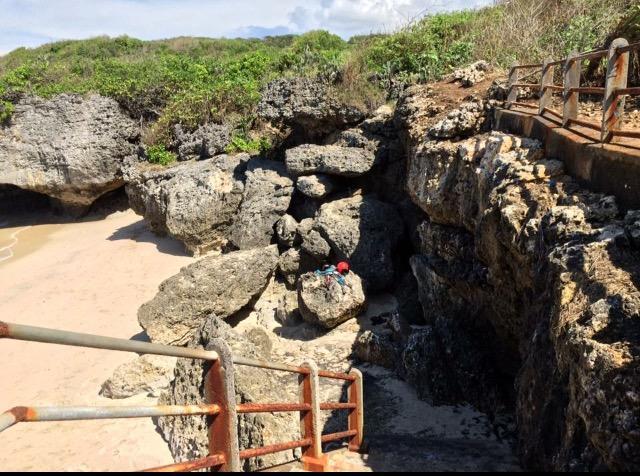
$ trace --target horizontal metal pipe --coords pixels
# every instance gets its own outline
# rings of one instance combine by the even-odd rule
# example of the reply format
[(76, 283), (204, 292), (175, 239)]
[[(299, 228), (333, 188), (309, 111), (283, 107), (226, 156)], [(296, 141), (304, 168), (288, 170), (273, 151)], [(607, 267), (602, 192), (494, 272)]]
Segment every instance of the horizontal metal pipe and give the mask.
[(93, 335), (36, 327), (0, 322), (0, 338), (7, 338), (17, 340), (83, 347), (145, 354), (160, 355), (214, 361), (218, 359), (217, 352), (173, 346), (169, 346)]
[(354, 403), (336, 403), (328, 402), (326, 403), (321, 403), (320, 406), (320, 410), (326, 411), (327, 410), (340, 410), (355, 409), (358, 405)]
[(17, 423), (30, 422), (72, 421), (87, 420), (118, 419), (195, 415), (214, 415), (220, 413), (220, 407), (216, 405), (176, 405), (174, 406), (130, 406), (90, 407), (86, 406), (68, 407), (17, 407), (4, 413), (0, 418), (0, 432)]
[(598, 59), (607, 56), (608, 50), (593, 51), (595, 52), (584, 53), (574, 57), (568, 58), (568, 61), (572, 62), (579, 61)]
[(355, 430), (346, 431), (337, 433), (322, 435), (321, 439), (322, 443), (326, 443), (343, 439), (349, 438), (357, 435), (357, 431)]
[(574, 88), (570, 88), (569, 91), (571, 93), (597, 94), (604, 95), (605, 91), (605, 88), (601, 87), (576, 87)]
[(141, 472), (190, 472), (215, 467), (225, 464), (225, 456), (221, 454), (219, 455), (214, 455), (192, 461), (184, 462), (145, 470)]
[(569, 119), (569, 122), (576, 125), (592, 129), (598, 131), (602, 130), (601, 129), (601, 125), (600, 124), (596, 124), (578, 119)]
[(260, 448), (242, 450), (239, 454), (240, 459), (242, 460), (275, 453), (298, 448), (311, 446), (312, 442), (311, 438), (301, 440), (267, 446)]
[(523, 103), (519, 102), (514, 102), (510, 104), (514, 105), (512, 106), (517, 106), (535, 109), (539, 108), (538, 107), (538, 106), (534, 104)]
[(341, 373), (337, 373), (326, 371), (319, 371), (318, 374), (319, 377), (333, 379), (349, 381), (355, 381), (355, 377), (352, 376), (347, 374)]
[(248, 366), (265, 369), (275, 370), (306, 375), (310, 373), (309, 369), (300, 367), (296, 367), (283, 364), (279, 364), (241, 357), (234, 356), (233, 359), (234, 364)]
[(263, 413), (286, 412), (293, 412), (310, 411), (312, 408), (310, 404), (302, 403), (275, 403), (273, 404), (241, 404), (237, 405), (237, 413)]
[(615, 48), (616, 52), (620, 54), (640, 49), (640, 42), (636, 42), (626, 46), (623, 46)]
[(625, 88), (615, 89), (614, 94), (619, 96), (622, 95), (640, 95), (640, 87), (634, 87), (630, 88)]
[(527, 88), (525, 87), (534, 88), (539, 88), (540, 86), (540, 84), (524, 83), (514, 83), (509, 87), (514, 88), (514, 87), (523, 88)]

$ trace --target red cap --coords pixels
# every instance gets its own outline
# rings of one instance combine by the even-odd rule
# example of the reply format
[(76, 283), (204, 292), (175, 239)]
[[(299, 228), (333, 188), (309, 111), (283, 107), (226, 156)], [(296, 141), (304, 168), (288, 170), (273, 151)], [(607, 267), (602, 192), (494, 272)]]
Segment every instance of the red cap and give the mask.
[(349, 272), (350, 270), (349, 264), (346, 262), (339, 262), (336, 267), (337, 271), (341, 274), (345, 274)]

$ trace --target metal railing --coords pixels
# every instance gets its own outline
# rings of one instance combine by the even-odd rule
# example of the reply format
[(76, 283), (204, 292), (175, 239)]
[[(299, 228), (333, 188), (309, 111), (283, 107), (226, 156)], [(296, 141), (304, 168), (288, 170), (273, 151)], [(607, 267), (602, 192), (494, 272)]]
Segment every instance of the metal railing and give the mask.
[[(629, 44), (626, 39), (618, 38), (612, 42), (608, 50), (598, 50), (580, 54), (573, 53), (564, 59), (556, 61), (549, 60), (539, 64), (514, 65), (510, 70), (507, 109), (516, 106), (533, 109), (537, 109), (537, 114), (542, 116), (549, 114), (562, 122), (562, 127), (566, 128), (572, 125), (576, 125), (599, 131), (601, 143), (609, 143), (616, 137), (640, 138), (640, 131), (624, 130), (622, 128), (626, 96), (640, 95), (640, 88), (628, 88), (629, 64), (630, 52), (640, 50), (640, 43)], [(600, 60), (607, 57), (607, 68), (606, 83), (604, 87), (581, 87), (581, 66), (583, 61)], [(603, 117), (599, 124), (579, 119), (578, 114), (579, 94), (603, 95)], [(518, 102), (520, 88), (539, 90), (540, 98), (538, 105), (528, 103)], [(563, 110), (562, 115), (550, 108), (554, 91), (563, 93)], [(554, 84), (555, 67), (563, 64), (563, 85)], [(541, 73), (540, 83), (524, 83), (520, 81)], [(534, 70), (521, 77), (521, 70)]]
[[(0, 415), (0, 433), (19, 423), (32, 422), (92, 420), (199, 415), (210, 415), (209, 434), (209, 455), (204, 458), (147, 470), (149, 472), (181, 472), (208, 469), (215, 471), (240, 471), (243, 460), (294, 449), (301, 448), (303, 468), (310, 471), (325, 471), (329, 459), (322, 449), (323, 443), (348, 439), (348, 450), (356, 452), (360, 450), (363, 439), (363, 387), (362, 374), (354, 368), (349, 374), (320, 371), (311, 359), (298, 367), (233, 356), (224, 340), (213, 339), (208, 350), (169, 346), (0, 322), (0, 338), (89, 348), (196, 359), (211, 363), (205, 377), (205, 402), (200, 405), (85, 407), (16, 407)], [(234, 365), (240, 365), (298, 374), (300, 401), (296, 403), (262, 403), (236, 404)], [(279, 412), (300, 412), (302, 439), (258, 448), (240, 450), (238, 440), (238, 414), (251, 413), (274, 413)], [(348, 402), (319, 402), (320, 378), (335, 379), (348, 382)], [(342, 410), (349, 412), (347, 431), (321, 435), (320, 412)]]

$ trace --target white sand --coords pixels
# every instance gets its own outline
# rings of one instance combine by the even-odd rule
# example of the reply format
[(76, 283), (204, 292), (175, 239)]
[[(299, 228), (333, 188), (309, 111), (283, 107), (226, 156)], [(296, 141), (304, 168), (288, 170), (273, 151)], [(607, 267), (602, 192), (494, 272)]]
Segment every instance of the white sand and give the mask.
[[(0, 230), (0, 299), (0, 319), (10, 322), (125, 338), (130, 338), (140, 332), (136, 317), (138, 307), (154, 296), (160, 283), (194, 260), (184, 254), (180, 244), (169, 239), (160, 239), (148, 232), (138, 216), (129, 211), (116, 213), (103, 220), (59, 225), (43, 225)], [(23, 423), (0, 433), (0, 470), (101, 471), (134, 470), (172, 463), (169, 451), (150, 419), (55, 423)], [(147, 401), (139, 399), (115, 402), (98, 396), (101, 384), (118, 365), (134, 358), (132, 354), (2, 340), (0, 344), (1, 379), (0, 386), (0, 412), (19, 406), (139, 404)]]

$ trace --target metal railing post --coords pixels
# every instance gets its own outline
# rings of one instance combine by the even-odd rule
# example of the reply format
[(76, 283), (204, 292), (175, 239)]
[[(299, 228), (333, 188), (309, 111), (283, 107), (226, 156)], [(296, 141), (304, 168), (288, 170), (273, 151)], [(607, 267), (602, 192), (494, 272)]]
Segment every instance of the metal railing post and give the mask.
[(548, 59), (544, 61), (542, 68), (541, 85), (539, 107), (538, 114), (542, 116), (546, 108), (550, 107), (553, 94), (553, 90), (547, 87), (554, 84), (554, 73), (555, 69), (554, 66), (549, 64), (553, 61)]
[(618, 48), (630, 45), (627, 40), (622, 38), (618, 38), (611, 43), (610, 49), (608, 55), (608, 61), (607, 74), (603, 107), (603, 116), (601, 134), (601, 143), (609, 143), (613, 137), (613, 131), (619, 130), (622, 123), (621, 119), (624, 113), (625, 97), (617, 94), (617, 89), (622, 89), (627, 87), (630, 53), (626, 52), (621, 53), (617, 51)]
[(220, 339), (212, 339), (207, 350), (215, 350), (220, 357), (211, 366), (205, 377), (205, 395), (208, 403), (218, 405), (221, 411), (213, 418), (209, 427), (209, 456), (223, 455), (224, 463), (216, 468), (212, 468), (212, 471), (237, 472), (241, 470), (239, 453), (238, 430), (238, 421), (236, 407), (234, 370), (233, 357), (227, 343)]
[(349, 412), (349, 430), (355, 430), (357, 433), (349, 440), (349, 450), (353, 452), (359, 452), (362, 447), (364, 436), (364, 406), (363, 401), (364, 397), (363, 392), (363, 380), (362, 373), (356, 369), (352, 369), (350, 375), (354, 376), (355, 380), (350, 383), (349, 390), (349, 402), (357, 406)]
[(310, 405), (311, 409), (300, 414), (301, 422), (301, 432), (304, 439), (311, 439), (312, 443), (309, 447), (303, 448), (303, 452), (302, 461), (304, 470), (314, 472), (325, 472), (327, 465), (327, 456), (323, 454), (322, 450), (320, 418), (319, 383), (319, 373), (318, 368), (314, 361), (310, 360), (304, 362), (303, 367), (307, 368), (311, 371), (305, 375), (300, 375), (300, 402), (306, 404)]
[(507, 103), (506, 105), (507, 109), (511, 108), (513, 103), (517, 101), (518, 97), (518, 88), (514, 86), (518, 81), (518, 77), (517, 62), (512, 67), (509, 74)]
[(571, 89), (580, 87), (581, 63), (575, 59), (579, 54), (576, 52), (572, 52), (568, 57), (564, 66), (564, 90), (563, 127), (569, 127), (571, 120), (577, 119), (578, 115), (579, 94)]

